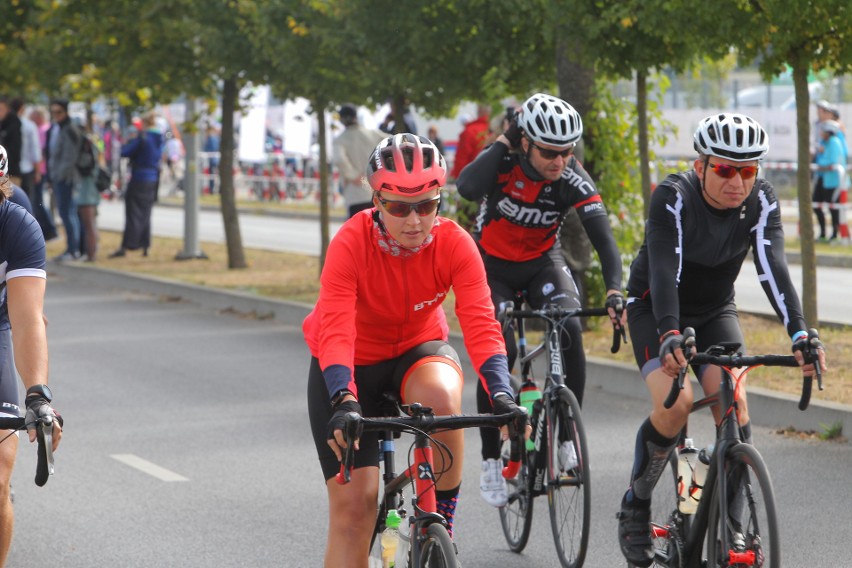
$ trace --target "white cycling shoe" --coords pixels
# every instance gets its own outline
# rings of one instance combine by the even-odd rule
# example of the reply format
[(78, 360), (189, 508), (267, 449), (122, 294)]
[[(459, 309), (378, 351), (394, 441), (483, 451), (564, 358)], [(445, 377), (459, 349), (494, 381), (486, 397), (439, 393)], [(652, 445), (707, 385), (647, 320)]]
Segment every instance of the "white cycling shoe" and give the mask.
[(496, 459), (488, 459), (483, 461), (481, 466), (480, 487), (480, 493), (483, 500), (490, 505), (494, 507), (502, 507), (506, 505), (508, 500), (507, 487), (506, 482), (502, 475), (502, 471), (503, 467), (502, 460)]

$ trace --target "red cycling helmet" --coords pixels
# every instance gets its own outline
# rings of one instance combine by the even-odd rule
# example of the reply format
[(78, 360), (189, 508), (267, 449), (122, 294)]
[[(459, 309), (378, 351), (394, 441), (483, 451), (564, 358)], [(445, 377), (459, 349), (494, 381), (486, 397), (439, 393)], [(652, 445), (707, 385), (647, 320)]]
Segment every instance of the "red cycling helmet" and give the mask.
[(366, 176), (373, 191), (383, 191), (402, 196), (414, 196), (445, 186), (447, 175), (446, 162), (434, 144), (426, 138), (408, 133), (401, 133), (386, 138), (379, 143), (371, 155), (366, 168)]

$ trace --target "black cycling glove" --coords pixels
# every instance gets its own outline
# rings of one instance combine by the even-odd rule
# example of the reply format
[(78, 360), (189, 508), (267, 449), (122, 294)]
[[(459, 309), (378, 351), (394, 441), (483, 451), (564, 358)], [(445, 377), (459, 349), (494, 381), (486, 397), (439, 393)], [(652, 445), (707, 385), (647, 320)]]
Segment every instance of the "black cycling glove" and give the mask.
[(513, 398), (507, 395), (500, 394), (493, 397), (492, 400), (493, 413), (495, 416), (500, 415), (511, 414), (517, 412), (518, 406)]
[(509, 120), (509, 124), (503, 134), (510, 143), (510, 149), (516, 148), (520, 145), (520, 141), (522, 136), (522, 131), (517, 122), (517, 113)]
[(334, 432), (337, 430), (345, 430), (345, 416), (349, 413), (354, 412), (360, 415), (362, 411), (360, 405), (357, 401), (344, 401), (336, 406), (334, 409), (334, 414), (328, 423), (327, 434), (327, 439), (330, 440), (334, 439)]
[(673, 330), (666, 333), (661, 340), (659, 354), (661, 361), (665, 356), (667, 354), (671, 354), (674, 356), (675, 352), (678, 348), (682, 348), (684, 337), (677, 330)]
[(818, 358), (816, 352), (820, 348), (824, 349), (824, 345), (818, 337), (811, 337), (807, 334), (798, 338), (792, 345), (792, 352), (794, 353), (798, 351), (802, 352), (805, 359), (807, 361)]
[(617, 316), (621, 314), (625, 307), (624, 296), (620, 292), (616, 292), (607, 296), (605, 303), (605, 308), (613, 308)]
[(26, 397), (25, 401), (27, 409), (25, 416), (25, 423), (28, 430), (35, 429), (38, 421), (42, 418), (49, 416), (58, 422), (61, 428), (64, 424), (64, 421), (59, 413), (52, 408), (49, 401), (42, 396), (36, 395), (31, 395)]

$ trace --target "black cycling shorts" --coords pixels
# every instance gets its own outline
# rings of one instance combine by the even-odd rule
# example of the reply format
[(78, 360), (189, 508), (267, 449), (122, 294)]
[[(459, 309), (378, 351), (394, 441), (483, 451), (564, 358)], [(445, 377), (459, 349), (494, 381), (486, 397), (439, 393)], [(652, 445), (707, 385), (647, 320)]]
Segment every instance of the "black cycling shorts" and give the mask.
[(19, 382), (15, 369), (13, 352), (10, 329), (0, 330), (0, 416), (21, 417)]
[(581, 304), (578, 291), (570, 270), (559, 250), (553, 250), (535, 259), (522, 262), (508, 261), (487, 255), (483, 255), (487, 278), (495, 308), (499, 312), (501, 303), (514, 301), (514, 292), (526, 291), (528, 305), (533, 309), (539, 309), (549, 305), (557, 305), (567, 309), (580, 308)]
[[(455, 366), (461, 374), (460, 358), (454, 348), (444, 341), (437, 340), (423, 343), (413, 348), (399, 357), (370, 365), (356, 365), (354, 376), (363, 417), (374, 417), (388, 415), (389, 411), (382, 408), (383, 394), (387, 392), (400, 393), (403, 382), (411, 370), (424, 360), (446, 359), (448, 364)], [(334, 476), (339, 472), (340, 464), (328, 444), (328, 423), (333, 414), (330, 403), (330, 395), (317, 358), (312, 357), (308, 380), (308, 408), (312, 432), (319, 460), (326, 480)], [(379, 461), (378, 438), (379, 434), (375, 432), (365, 432), (360, 439), (360, 450), (355, 453), (354, 468), (377, 466)]]
[[(627, 307), (628, 325), (635, 358), (644, 379), (651, 372), (661, 367), (659, 356), (660, 343), (656, 320), (650, 301), (638, 299), (630, 302)], [(735, 304), (732, 302), (699, 316), (689, 316), (681, 314), (681, 332), (687, 327), (692, 327), (696, 333), (696, 345), (699, 352), (722, 342), (740, 342), (742, 352), (745, 353), (745, 341), (739, 322)], [(700, 381), (701, 377), (701, 369), (694, 369)]]

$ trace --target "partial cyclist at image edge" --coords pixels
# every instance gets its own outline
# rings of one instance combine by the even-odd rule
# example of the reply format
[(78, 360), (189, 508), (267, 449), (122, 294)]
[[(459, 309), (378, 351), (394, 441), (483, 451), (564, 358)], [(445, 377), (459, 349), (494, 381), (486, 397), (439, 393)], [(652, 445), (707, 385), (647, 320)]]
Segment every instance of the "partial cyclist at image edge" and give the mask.
[[(554, 96), (539, 93), (531, 96), (522, 104), (505, 132), (460, 173), (457, 182), (459, 194), (466, 199), (481, 202), (473, 233), (483, 258), (495, 308), (500, 312), (502, 306), (511, 306), (516, 292), (525, 292), (528, 303), (533, 310), (554, 304), (568, 309), (581, 308), (577, 287), (561, 251), (559, 228), (567, 212), (574, 208), (599, 256), (613, 324), (623, 326), (624, 319), (617, 316), (623, 306), (621, 258), (602, 199), (590, 177), (572, 152), (583, 135), (582, 118), (570, 104)], [(563, 369), (566, 384), (582, 405), (585, 383), (585, 353), (583, 349), (581, 323), (576, 317), (563, 323), (562, 344)], [(501, 468), (499, 435), (492, 429), (482, 429), (482, 466), (481, 495), (490, 505), (504, 506), (507, 498), (505, 480), (498, 474)], [(511, 370), (517, 353), (513, 331), (509, 326), (505, 335)], [(490, 401), (485, 391), (477, 388), (477, 407), (479, 412), (489, 412)]]
[[(722, 113), (703, 118), (694, 134), (694, 147), (698, 154), (690, 170), (668, 176), (652, 193), (643, 245), (631, 267), (628, 285), (627, 315), (634, 355), (651, 396), (653, 410), (637, 432), (634, 461), (630, 481), (618, 514), (618, 537), (623, 554), (633, 566), (649, 566), (653, 561), (653, 546), (649, 524), (652, 492), (670, 457), (692, 406), (693, 394), (689, 380), (671, 410), (663, 408), (673, 379), (688, 364), (681, 348), (684, 328), (695, 328), (698, 352), (726, 341), (746, 345), (736, 309), (734, 284), (749, 250), (751, 250), (763, 290), (791, 338), (792, 349), (806, 376), (814, 373), (813, 364), (805, 364), (802, 351), (808, 348), (808, 337), (799, 299), (789, 275), (784, 250), (784, 238), (778, 201), (771, 183), (757, 176), (760, 161), (769, 150), (767, 133), (756, 121), (742, 114)], [(695, 370), (705, 395), (719, 391), (721, 368), (708, 365)], [(744, 388), (740, 394), (738, 416), (743, 441), (752, 444), (752, 432)], [(824, 368), (824, 351), (819, 349), (819, 359)], [(718, 409), (713, 407), (714, 419), (719, 423)]]
[[(12, 190), (12, 183), (8, 176), (8, 157), (5, 149), (0, 145), (0, 408), (0, 417), (20, 417), (23, 411), (31, 442), (35, 441), (37, 421), (46, 416), (53, 420), (53, 450), (57, 447), (62, 436), (61, 419), (51, 406), (52, 395), (48, 386), (48, 359), (46, 325), (43, 312), (46, 283), (46, 252), (43, 234), (39, 224), (25, 209), (9, 200)], [(14, 431), (0, 431), (0, 548), (0, 568), (4, 565), (11, 542), (14, 516), (10, 495), (10, 482), (18, 447), (18, 439)], [(19, 383), (16, 371), (26, 389), (25, 408), (20, 407)]]
[[(373, 193), (373, 208), (356, 213), (340, 229), (329, 245), (317, 303), (303, 323), (303, 332), (312, 356), (308, 382), (308, 405), (312, 430), (329, 497), (329, 529), (325, 557), (325, 567), (366, 566), (379, 487), (377, 433), (364, 433), (356, 448), (350, 484), (340, 485), (334, 481), (345, 444), (342, 429), (346, 414), (353, 411), (366, 417), (379, 415), (383, 393), (399, 393), (402, 403), (418, 402), (433, 409), (436, 415), (460, 414), (463, 381), (460, 358), (448, 341), (448, 326), (441, 304), (452, 289), (456, 299), (456, 310), (471, 363), (494, 400), (494, 414), (515, 413), (502, 330), (495, 318), (482, 260), (471, 236), (453, 221), (436, 215), (447, 175), (445, 160), (428, 139), (408, 133), (387, 137), (375, 148), (367, 164), (366, 176)], [(437, 483), (438, 511), (446, 518), (450, 532), (460, 487), (463, 461), (463, 432), (459, 430), (435, 435), (436, 440), (445, 443), (453, 456), (452, 467), (436, 454), (436, 471), (444, 471)]]

